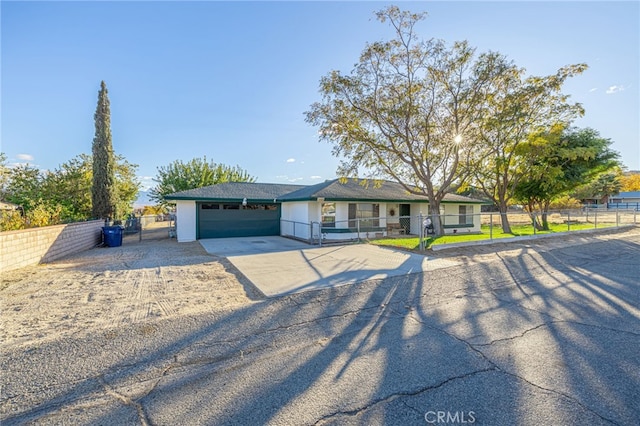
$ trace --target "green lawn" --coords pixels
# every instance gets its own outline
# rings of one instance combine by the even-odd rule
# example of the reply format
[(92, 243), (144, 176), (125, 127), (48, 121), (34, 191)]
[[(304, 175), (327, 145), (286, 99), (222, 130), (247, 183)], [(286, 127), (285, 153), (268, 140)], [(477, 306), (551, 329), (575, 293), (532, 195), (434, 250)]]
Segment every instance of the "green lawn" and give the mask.
[[(431, 237), (426, 240), (427, 248), (435, 245), (486, 240), (490, 240), (490, 230), (489, 225), (482, 225), (481, 230), (482, 234), (464, 234), (448, 235), (437, 237)], [(370, 241), (376, 245), (397, 247), (410, 250), (419, 250), (419, 237), (408, 237), (406, 238), (387, 238)], [(532, 225), (511, 225), (512, 233), (503, 233), (499, 226), (493, 226), (493, 239), (512, 238), (522, 236), (534, 235), (534, 231)], [(568, 231), (567, 224), (550, 224), (550, 231), (536, 231), (536, 234), (549, 234)], [(570, 230), (573, 231), (589, 229), (594, 229), (593, 223), (579, 223), (572, 224)], [(604, 223), (598, 224), (598, 228), (602, 228), (616, 225), (612, 223)]]

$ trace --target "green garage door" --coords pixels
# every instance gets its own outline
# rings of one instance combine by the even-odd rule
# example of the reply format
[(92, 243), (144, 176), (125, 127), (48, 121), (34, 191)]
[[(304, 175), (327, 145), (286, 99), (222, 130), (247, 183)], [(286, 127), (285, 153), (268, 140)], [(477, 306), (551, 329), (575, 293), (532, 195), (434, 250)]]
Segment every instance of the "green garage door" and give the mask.
[(198, 203), (198, 239), (211, 238), (257, 236), (280, 235), (280, 204), (248, 204), (245, 208), (239, 203)]

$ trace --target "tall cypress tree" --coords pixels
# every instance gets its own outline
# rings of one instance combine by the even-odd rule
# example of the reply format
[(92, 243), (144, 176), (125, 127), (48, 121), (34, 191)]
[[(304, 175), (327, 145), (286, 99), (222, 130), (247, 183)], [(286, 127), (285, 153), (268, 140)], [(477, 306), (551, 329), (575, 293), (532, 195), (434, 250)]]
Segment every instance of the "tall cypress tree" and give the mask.
[(93, 217), (104, 219), (114, 217), (116, 200), (115, 187), (115, 163), (110, 125), (110, 103), (108, 97), (108, 93), (105, 82), (102, 81), (99, 93), (96, 111), (94, 115), (95, 127), (95, 134), (92, 147), (93, 161), (92, 209)]

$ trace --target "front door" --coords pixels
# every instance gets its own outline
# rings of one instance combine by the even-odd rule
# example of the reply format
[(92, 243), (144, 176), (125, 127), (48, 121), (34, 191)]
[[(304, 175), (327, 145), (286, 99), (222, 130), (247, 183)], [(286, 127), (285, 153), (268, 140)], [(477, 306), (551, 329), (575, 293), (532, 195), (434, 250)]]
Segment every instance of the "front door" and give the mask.
[(400, 225), (404, 230), (405, 235), (409, 235), (411, 231), (410, 227), (411, 219), (410, 215), (411, 213), (410, 204), (399, 204), (399, 219)]

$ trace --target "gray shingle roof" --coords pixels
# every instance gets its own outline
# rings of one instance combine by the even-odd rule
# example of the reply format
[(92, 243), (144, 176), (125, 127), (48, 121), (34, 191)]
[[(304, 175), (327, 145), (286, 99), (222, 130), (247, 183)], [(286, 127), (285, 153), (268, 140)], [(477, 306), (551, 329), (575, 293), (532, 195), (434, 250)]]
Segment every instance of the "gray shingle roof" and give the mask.
[(410, 200), (423, 201), (429, 200), (425, 196), (410, 194), (400, 184), (386, 181), (378, 182), (379, 186), (373, 181), (358, 180), (350, 179), (345, 182), (341, 182), (340, 179), (334, 179), (319, 184), (304, 188), (286, 195), (281, 199), (286, 200), (301, 200), (316, 199), (320, 197), (330, 200), (336, 201), (357, 200), (369, 200), (406, 201)]
[[(297, 191), (285, 195), (280, 199), (284, 201), (305, 200), (323, 198), (328, 201), (390, 201), (405, 202), (409, 201), (428, 202), (428, 196), (409, 193), (403, 186), (396, 182), (386, 181), (379, 181), (379, 182), (350, 179), (343, 183), (340, 179), (334, 179), (323, 183), (303, 188)], [(446, 194), (443, 201), (448, 202), (482, 203), (482, 201), (472, 199), (467, 197), (454, 194)]]
[[(352, 179), (342, 182), (338, 179), (333, 179), (312, 186), (300, 185), (260, 183), (246, 183), (232, 182), (219, 184), (171, 194), (165, 198), (171, 200), (218, 200), (241, 201), (244, 197), (251, 201), (297, 201), (316, 200), (323, 197), (326, 201), (349, 201), (428, 202), (428, 196), (411, 194), (401, 185), (395, 182), (383, 181), (377, 185), (372, 181), (356, 181)], [(455, 194), (446, 194), (443, 202), (483, 203), (484, 202)]]
[(179, 192), (164, 197), (169, 200), (226, 200), (241, 201), (246, 198), (253, 201), (271, 201), (291, 192), (303, 188), (303, 185), (260, 183), (232, 182), (228, 182)]

